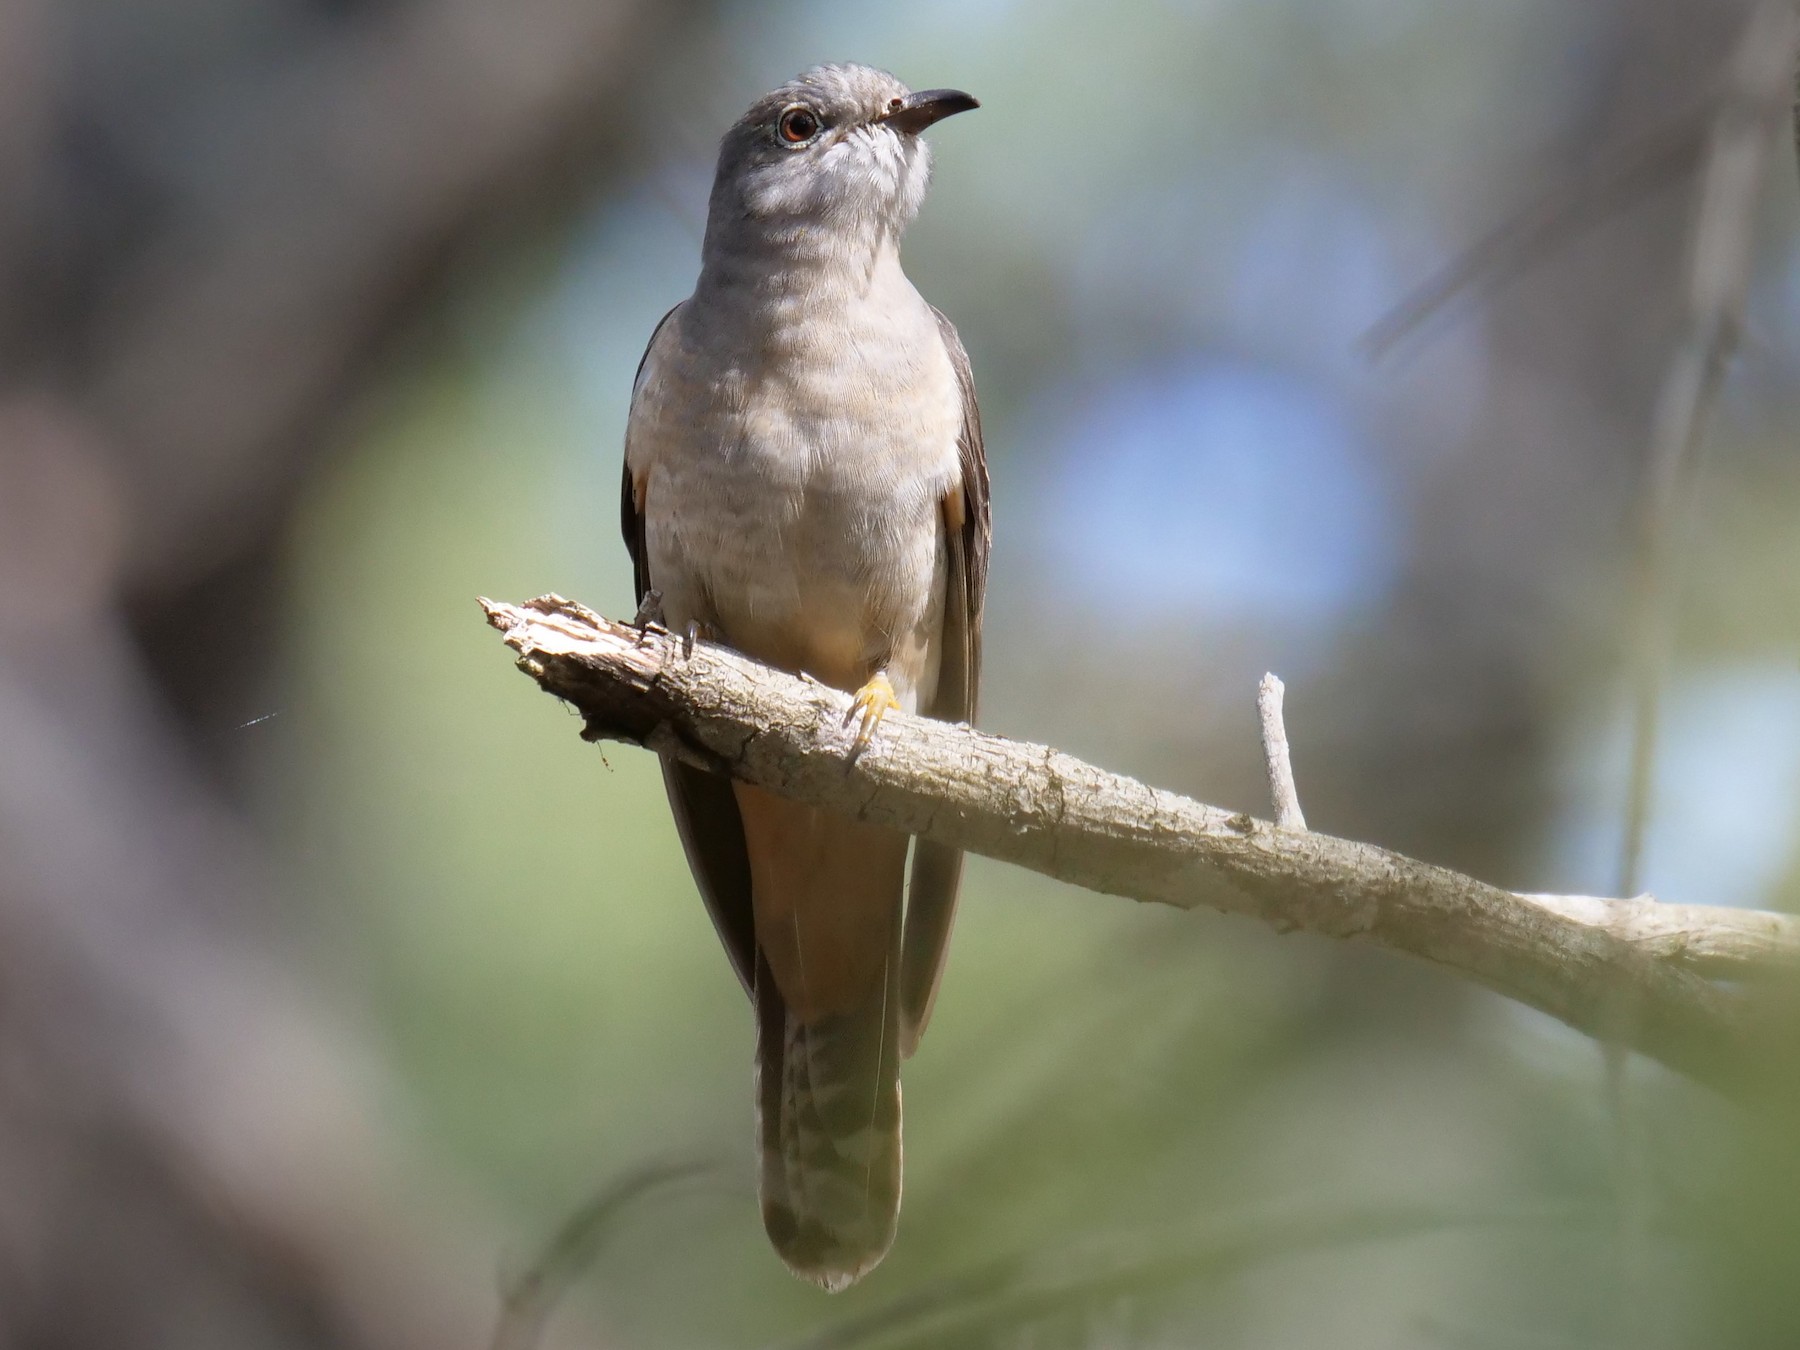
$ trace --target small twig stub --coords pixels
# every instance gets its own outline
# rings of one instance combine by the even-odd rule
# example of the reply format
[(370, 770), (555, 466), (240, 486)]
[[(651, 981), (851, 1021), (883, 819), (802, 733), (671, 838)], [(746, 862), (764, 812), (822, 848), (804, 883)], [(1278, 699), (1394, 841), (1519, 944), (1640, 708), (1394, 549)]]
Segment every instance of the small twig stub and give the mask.
[(1285, 685), (1274, 673), (1266, 673), (1259, 684), (1257, 703), (1275, 823), (1279, 828), (1304, 831), (1307, 827), (1298, 799), (1285, 727), (1283, 709)]

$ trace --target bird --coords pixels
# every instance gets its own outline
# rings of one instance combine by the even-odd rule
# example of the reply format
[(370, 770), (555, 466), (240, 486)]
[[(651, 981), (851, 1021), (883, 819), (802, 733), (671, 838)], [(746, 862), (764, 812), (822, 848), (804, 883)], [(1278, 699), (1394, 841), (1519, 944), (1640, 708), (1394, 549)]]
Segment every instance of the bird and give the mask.
[[(625, 440), (621, 519), (640, 605), (655, 604), (666, 626), (853, 694), (854, 754), (867, 749), (889, 709), (972, 723), (976, 710), (991, 523), (987, 466), (969, 359), (953, 324), (920, 296), (900, 265), (900, 238), (921, 207), (931, 170), (927, 128), (980, 104), (960, 89), (911, 90), (891, 74), (862, 64), (817, 65), (756, 100), (722, 138), (695, 289), (656, 326), (634, 380)], [(889, 1252), (898, 1222), (902, 1172), (899, 1067), (924, 1034), (942, 973), (962, 871), (961, 852), (722, 778), (664, 755), (662, 776), (688, 864), (755, 1015), (759, 1203), (768, 1240), (793, 1273), (835, 1292), (859, 1280)]]

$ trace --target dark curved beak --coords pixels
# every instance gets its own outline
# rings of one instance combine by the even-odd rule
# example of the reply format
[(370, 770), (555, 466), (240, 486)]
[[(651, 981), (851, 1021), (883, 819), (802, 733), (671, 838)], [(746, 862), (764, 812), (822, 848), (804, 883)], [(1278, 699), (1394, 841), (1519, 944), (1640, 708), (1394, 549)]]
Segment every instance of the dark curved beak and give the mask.
[(978, 100), (964, 92), (952, 89), (935, 89), (915, 92), (894, 101), (878, 120), (909, 134), (917, 134), (944, 118), (980, 107)]

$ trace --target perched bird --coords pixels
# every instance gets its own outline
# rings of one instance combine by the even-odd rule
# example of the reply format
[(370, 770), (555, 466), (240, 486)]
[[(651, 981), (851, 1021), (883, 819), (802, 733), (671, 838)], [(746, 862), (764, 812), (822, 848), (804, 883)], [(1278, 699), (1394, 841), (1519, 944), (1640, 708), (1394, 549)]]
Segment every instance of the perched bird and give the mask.
[[(968, 358), (950, 321), (922, 299), (900, 267), (899, 241), (926, 193), (931, 157), (921, 133), (943, 118), (979, 106), (960, 90), (912, 91), (886, 72), (855, 64), (816, 67), (756, 101), (722, 139), (697, 286), (655, 329), (635, 380), (626, 439), (622, 516), (640, 603), (654, 589), (666, 624), (855, 694), (861, 747), (890, 707), (955, 721), (974, 717), (990, 529), (987, 470)], [(664, 759), (665, 784), (688, 861), (730, 958), (756, 1009), (761, 1212), (771, 1243), (794, 1272), (835, 1291), (865, 1275), (892, 1245), (901, 1191), (899, 1064), (923, 1034), (942, 969), (962, 867), (959, 851), (929, 843), (909, 838)]]

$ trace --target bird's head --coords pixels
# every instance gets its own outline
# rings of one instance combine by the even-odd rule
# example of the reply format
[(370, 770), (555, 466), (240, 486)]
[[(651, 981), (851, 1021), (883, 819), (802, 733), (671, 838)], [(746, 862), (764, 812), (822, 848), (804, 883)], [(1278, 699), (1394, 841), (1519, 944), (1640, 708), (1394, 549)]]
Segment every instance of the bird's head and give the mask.
[(977, 101), (962, 91), (942, 89), (913, 92), (889, 73), (855, 63), (817, 66), (758, 99), (723, 138), (714, 189), (711, 228), (729, 227), (740, 221), (778, 232), (815, 225), (884, 228), (898, 234), (917, 212), (928, 184), (931, 154), (920, 133), (942, 118), (978, 107)]

